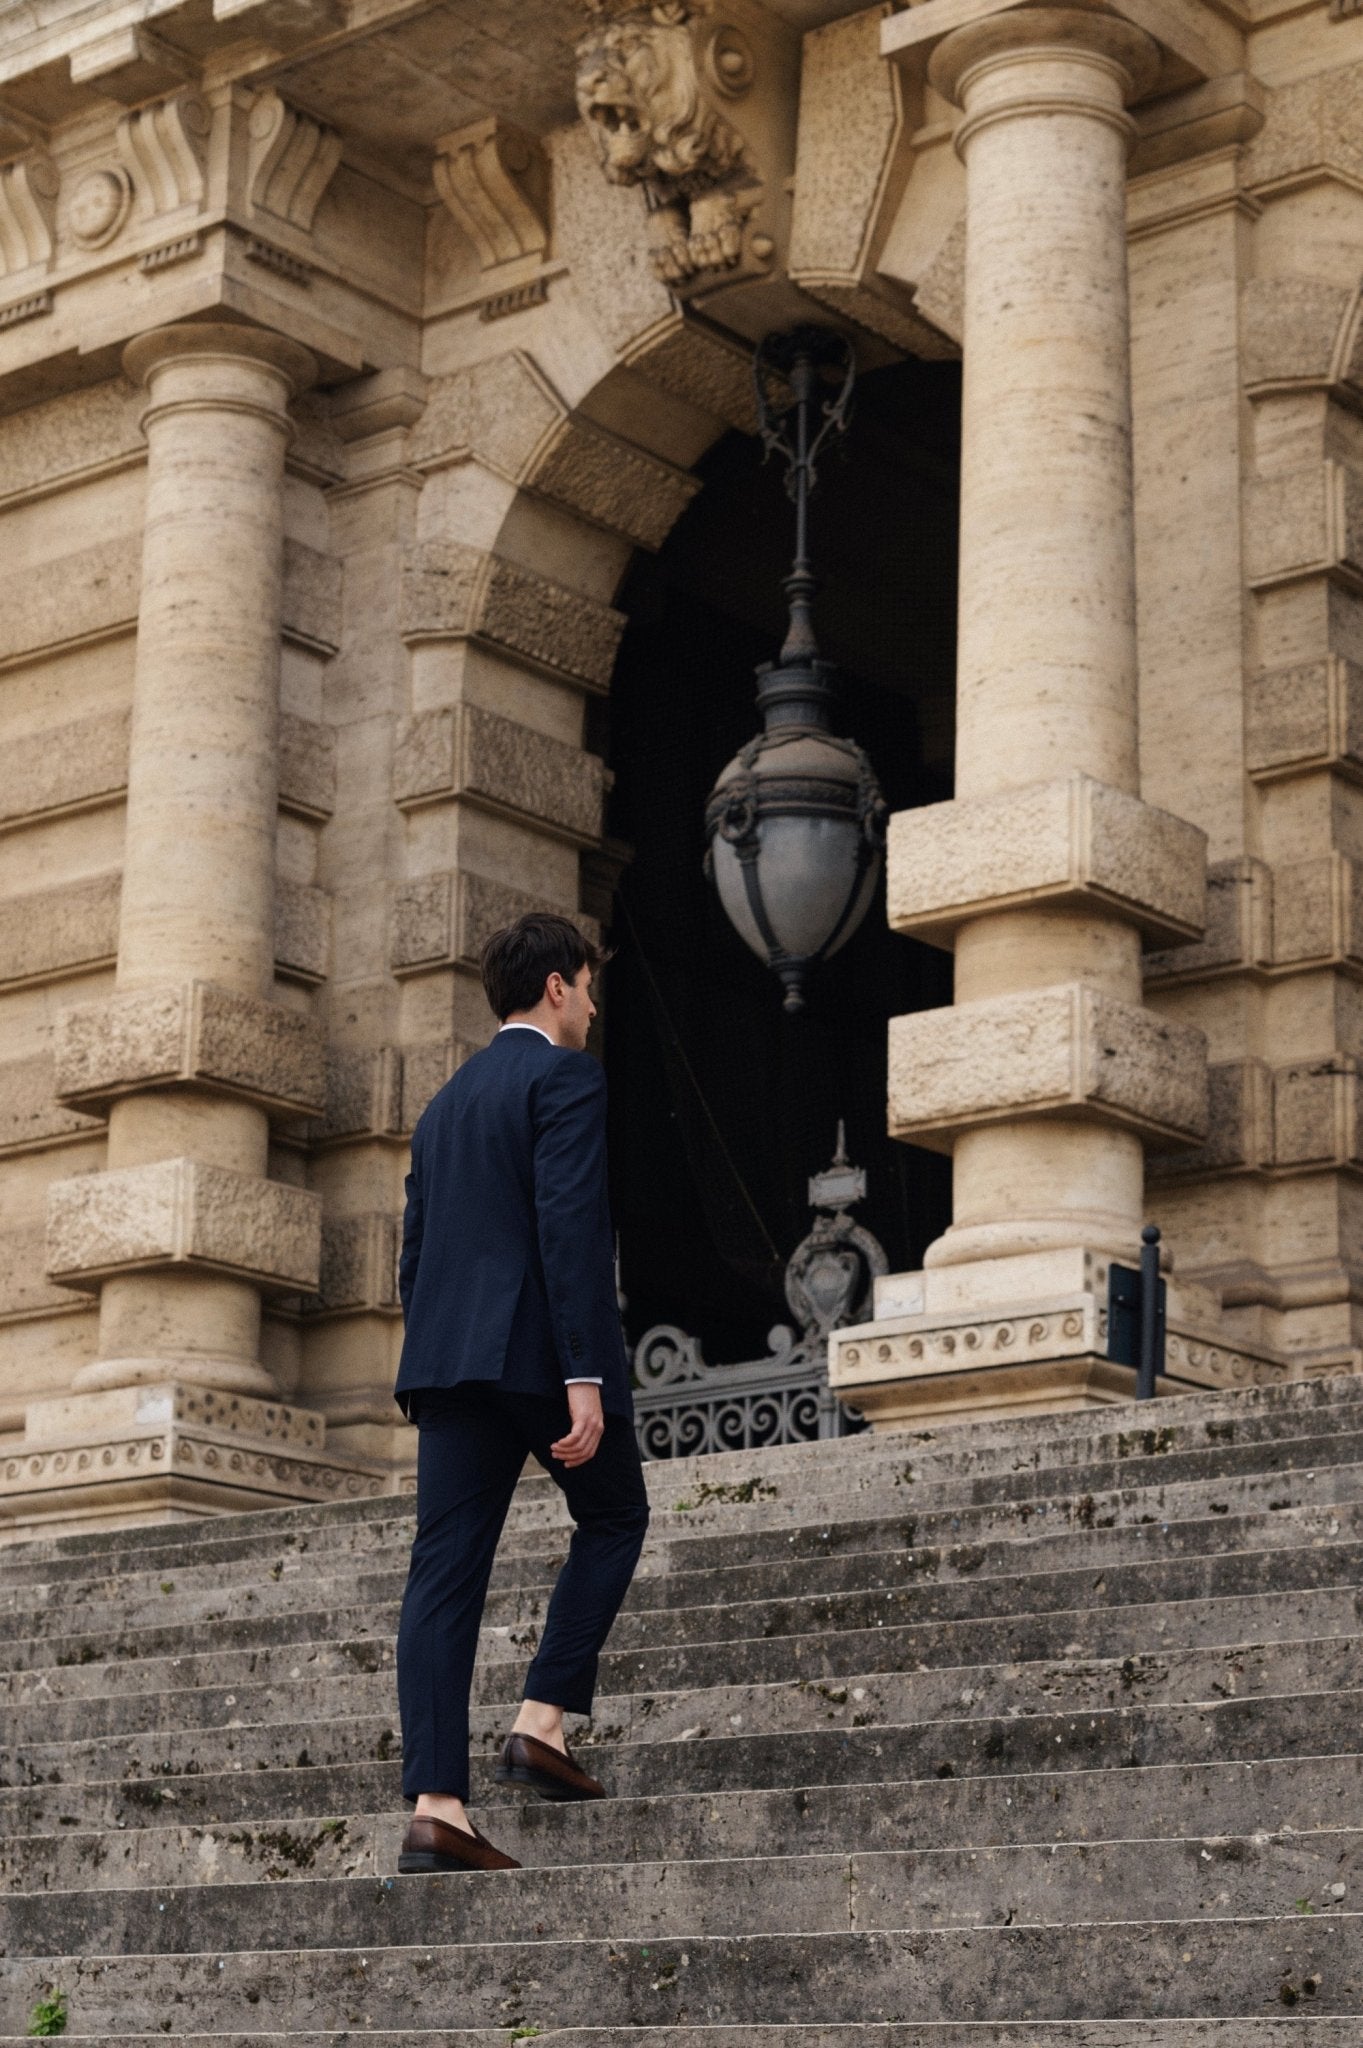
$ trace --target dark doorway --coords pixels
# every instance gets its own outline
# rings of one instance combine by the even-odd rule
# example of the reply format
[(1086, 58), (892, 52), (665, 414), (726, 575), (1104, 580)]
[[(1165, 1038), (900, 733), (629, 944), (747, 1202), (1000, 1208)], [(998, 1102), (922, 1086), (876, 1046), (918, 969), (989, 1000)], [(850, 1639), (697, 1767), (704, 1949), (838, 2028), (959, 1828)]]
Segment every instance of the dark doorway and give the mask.
[[(785, 1016), (778, 981), (737, 939), (702, 872), (704, 801), (721, 767), (756, 728), (753, 668), (779, 649), (793, 516), (775, 462), (763, 468), (756, 440), (731, 432), (699, 464), (703, 488), (658, 555), (637, 557), (617, 601), (630, 620), (595, 741), (615, 773), (608, 829), (632, 851), (613, 898), (603, 1020), (610, 1085), (613, 1189), (630, 1342), (656, 1321), (676, 1322), (699, 1337), (711, 1362), (763, 1356), (770, 1325), (789, 1318), (781, 1286), (785, 1261), (809, 1226), (806, 1179), (830, 1161), (838, 1118), (845, 1118), (850, 1157), (869, 1172), (869, 1196), (857, 1214), (883, 1242), (893, 1271), (912, 1267), (949, 1219), (948, 1163), (885, 1135), (886, 1019), (951, 1001), (949, 957), (889, 932), (882, 888), (858, 934), (813, 979), (804, 1016)], [(822, 591), (815, 611), (822, 649), (841, 669), (836, 730), (866, 747), (892, 811), (951, 796), (960, 384), (957, 365), (912, 362), (863, 377), (846, 447), (825, 462), (810, 520)]]

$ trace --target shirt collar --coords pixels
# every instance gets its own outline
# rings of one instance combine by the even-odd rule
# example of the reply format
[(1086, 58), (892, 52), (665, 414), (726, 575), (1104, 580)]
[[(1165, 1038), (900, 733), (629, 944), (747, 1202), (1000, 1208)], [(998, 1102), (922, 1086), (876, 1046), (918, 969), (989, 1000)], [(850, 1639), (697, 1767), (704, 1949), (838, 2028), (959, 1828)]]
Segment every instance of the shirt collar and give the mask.
[(548, 1033), (539, 1027), (529, 1023), (517, 1021), (504, 1023), (499, 1028), (498, 1035), (510, 1030), (527, 1030), (536, 1032), (552, 1045), (554, 1042)]

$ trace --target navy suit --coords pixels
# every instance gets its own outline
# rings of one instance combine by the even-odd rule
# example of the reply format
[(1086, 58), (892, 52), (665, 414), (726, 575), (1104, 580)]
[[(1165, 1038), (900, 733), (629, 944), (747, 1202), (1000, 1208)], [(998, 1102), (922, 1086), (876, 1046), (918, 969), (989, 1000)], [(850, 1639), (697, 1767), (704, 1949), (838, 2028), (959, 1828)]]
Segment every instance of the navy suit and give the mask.
[(602, 1066), (588, 1054), (555, 1046), (535, 1029), (503, 1030), (440, 1090), (416, 1124), (398, 1284), (407, 1327), (395, 1393), (404, 1410), (415, 1391), (494, 1381), (507, 1389), (557, 1396), (566, 1378), (599, 1377), (606, 1411), (631, 1415), (630, 1381), (617, 1304), (606, 1168), (606, 1082)]
[[(604, 1072), (590, 1056), (554, 1045), (536, 1030), (505, 1029), (456, 1073), (425, 1110), (414, 1133), (399, 1278), (406, 1328), (395, 1397), (419, 1427), (417, 1526), (398, 1636), (397, 1671), (404, 1740), (403, 1796), (436, 1793), (468, 1798), (468, 1704), (479, 1628), (497, 1542), (526, 1457), (535, 1457), (563, 1491), (575, 1528), (524, 1688), (525, 1696), (581, 1714), (591, 1711), (599, 1654), (637, 1563), (649, 1517), (616, 1294), (606, 1171)], [(571, 1428), (565, 1380), (600, 1379), (606, 1429), (594, 1458), (570, 1470), (552, 1459), (549, 1447)]]

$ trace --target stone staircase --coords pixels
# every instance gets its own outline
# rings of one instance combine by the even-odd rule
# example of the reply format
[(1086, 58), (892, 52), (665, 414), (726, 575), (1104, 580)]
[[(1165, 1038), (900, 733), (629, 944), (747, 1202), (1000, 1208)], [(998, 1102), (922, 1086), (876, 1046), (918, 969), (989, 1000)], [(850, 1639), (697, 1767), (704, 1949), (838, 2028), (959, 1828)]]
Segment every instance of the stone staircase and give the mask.
[(0, 1553), (0, 2044), (23, 2038), (38, 2002), (64, 1996), (69, 2039), (208, 2047), (511, 2043), (541, 2036), (641, 2048), (1118, 2048), (1287, 2048), (1288, 2042), (1363, 2048), (1363, 1379), (1341, 1379), (1112, 1410), (697, 1460), (649, 1469), (655, 1516), (640, 1574), (603, 1660), (597, 1718), (579, 1750), (617, 1796), (590, 1808), (508, 1803), (491, 1771), (565, 1539), (557, 1495), (544, 1479), (522, 1484), (493, 1581), (477, 1687), (474, 1814), (527, 1868), (495, 1876), (395, 1877), (401, 1809), (391, 1651), (410, 1532), (410, 1503), (389, 1499), (33, 1543)]

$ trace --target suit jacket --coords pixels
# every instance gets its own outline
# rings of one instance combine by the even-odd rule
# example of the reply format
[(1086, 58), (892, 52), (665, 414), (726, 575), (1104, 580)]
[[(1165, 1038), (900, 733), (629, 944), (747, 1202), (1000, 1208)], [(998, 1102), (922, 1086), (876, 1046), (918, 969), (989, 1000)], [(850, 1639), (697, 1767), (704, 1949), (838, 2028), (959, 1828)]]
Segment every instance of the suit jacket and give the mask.
[(414, 1130), (399, 1278), (406, 1329), (395, 1396), (405, 1411), (412, 1392), (488, 1381), (521, 1392), (561, 1396), (565, 1378), (600, 1377), (605, 1411), (631, 1415), (630, 1379), (617, 1300), (606, 1168), (606, 1080), (600, 1064), (587, 1054), (556, 1046), (532, 1029), (503, 1031), (459, 1069), (428, 1105)]

